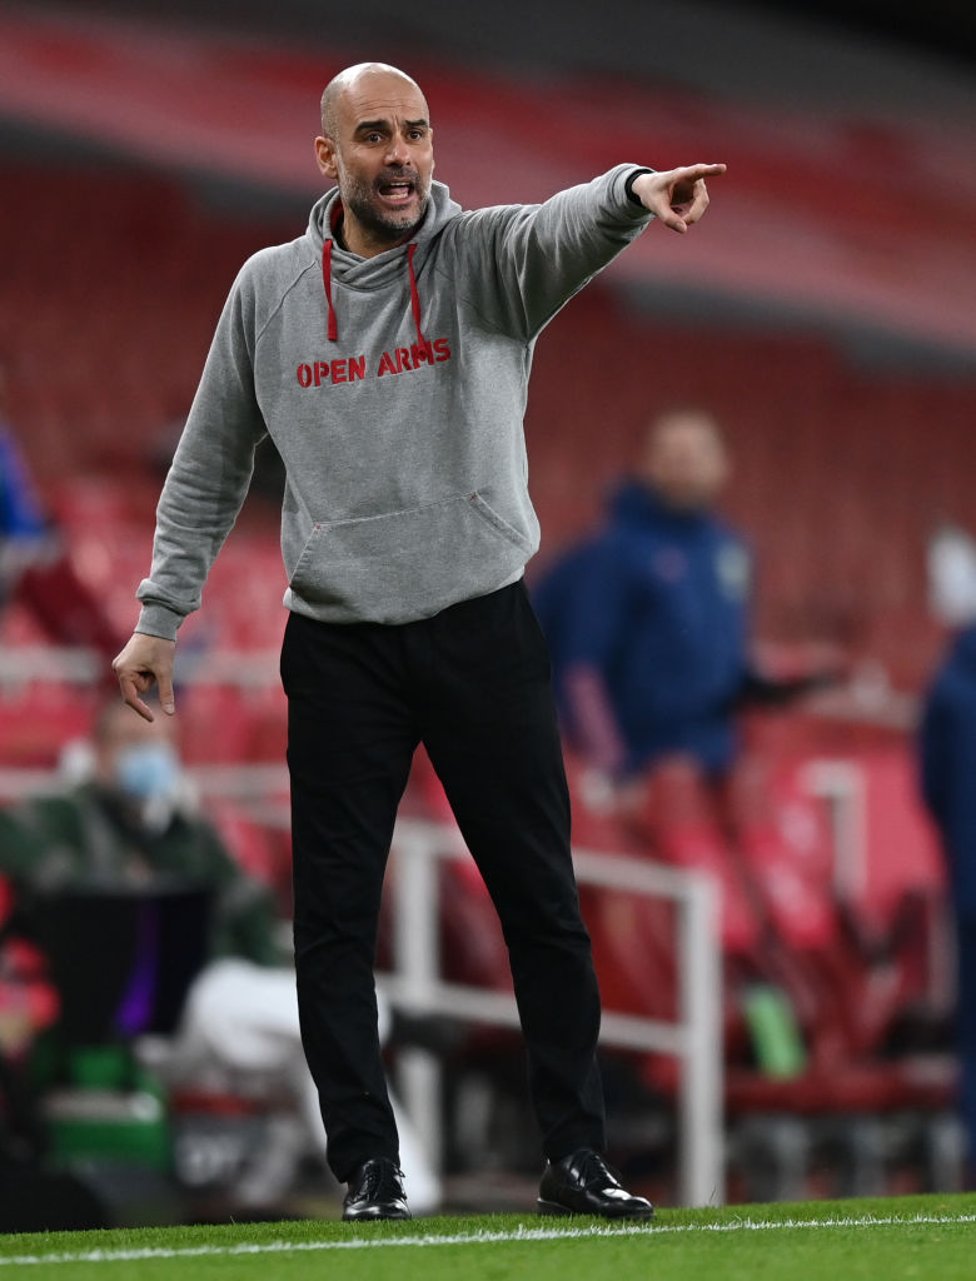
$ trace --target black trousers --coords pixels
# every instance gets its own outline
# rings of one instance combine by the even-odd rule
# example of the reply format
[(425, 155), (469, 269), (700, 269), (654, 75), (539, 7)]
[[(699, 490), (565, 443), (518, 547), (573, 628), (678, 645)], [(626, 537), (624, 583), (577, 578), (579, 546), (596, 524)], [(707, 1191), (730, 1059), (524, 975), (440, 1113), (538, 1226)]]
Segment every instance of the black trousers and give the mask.
[(418, 742), (424, 743), (495, 905), (507, 944), (529, 1063), (529, 1085), (547, 1157), (555, 1160), (582, 1146), (604, 1148), (603, 1096), (595, 1056), (601, 1009), (588, 935), (582, 921), (569, 850), (570, 824), (568, 793), (552, 699), (546, 646), (522, 583), (447, 609), (432, 618), (399, 626), (323, 624), (293, 613), (287, 624), (280, 665), (289, 707), (288, 757), (292, 794), (296, 966), (303, 1045), (320, 1097), (332, 1172), (345, 1182), (363, 1160), (380, 1156), (398, 1159), (398, 1142), (380, 1055), (373, 967), (382, 883), (398, 806)]

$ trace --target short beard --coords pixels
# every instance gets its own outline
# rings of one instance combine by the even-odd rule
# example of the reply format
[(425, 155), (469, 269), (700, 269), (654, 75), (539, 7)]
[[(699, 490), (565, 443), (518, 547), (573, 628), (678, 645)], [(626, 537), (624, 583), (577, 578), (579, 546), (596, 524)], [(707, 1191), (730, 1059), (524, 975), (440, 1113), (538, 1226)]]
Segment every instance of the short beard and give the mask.
[(344, 190), (340, 189), (340, 195), (344, 207), (354, 214), (362, 226), (379, 240), (388, 242), (392, 246), (411, 237), (423, 222), (429, 202), (429, 189), (422, 191), (417, 187), (420, 198), (420, 216), (412, 222), (397, 221), (396, 215), (385, 215), (376, 209), (372, 202), (374, 193), (372, 188), (364, 183), (354, 180)]

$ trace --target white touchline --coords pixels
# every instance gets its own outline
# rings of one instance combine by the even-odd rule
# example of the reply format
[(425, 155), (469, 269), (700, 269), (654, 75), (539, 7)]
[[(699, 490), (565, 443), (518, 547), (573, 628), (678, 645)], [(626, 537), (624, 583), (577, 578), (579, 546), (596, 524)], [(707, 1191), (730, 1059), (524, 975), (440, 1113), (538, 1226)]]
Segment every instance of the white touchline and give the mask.
[(236, 1245), (118, 1250), (98, 1250), (76, 1253), (0, 1256), (0, 1267), (99, 1262), (120, 1262), (161, 1259), (272, 1254), (276, 1253), (524, 1242), (582, 1238), (755, 1231), (774, 1231), (788, 1229), (819, 1229), (835, 1227), (862, 1228), (893, 1226), (944, 1225), (976, 1223), (976, 1214), (954, 1215), (919, 1215), (905, 1216), (883, 1216), (841, 1217), (816, 1220), (795, 1219), (769, 1220), (738, 1219), (715, 1224), (659, 1224), (581, 1227), (560, 1229), (521, 1227), (514, 1231), (481, 1231), (469, 1234), (387, 1237), (379, 1239), (359, 1238), (341, 1241), (241, 1243)]

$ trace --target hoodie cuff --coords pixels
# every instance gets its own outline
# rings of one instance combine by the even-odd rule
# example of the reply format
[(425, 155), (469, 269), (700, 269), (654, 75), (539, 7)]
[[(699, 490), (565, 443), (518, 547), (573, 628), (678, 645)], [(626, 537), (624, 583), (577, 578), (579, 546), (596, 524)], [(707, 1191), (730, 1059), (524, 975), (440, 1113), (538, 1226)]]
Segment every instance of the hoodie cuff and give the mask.
[(652, 169), (647, 167), (633, 169), (625, 181), (625, 192), (630, 201), (643, 209), (645, 207), (638, 197), (633, 193), (633, 185), (637, 178), (644, 174), (656, 172)]
[(137, 623), (134, 629), (135, 632), (173, 641), (177, 639), (177, 631), (185, 616), (159, 604), (149, 604), (143, 606)]
[(633, 182), (642, 174), (656, 172), (650, 167), (624, 163), (617, 166), (611, 173), (610, 195), (618, 215), (627, 221), (639, 223), (650, 221), (655, 216), (633, 195), (632, 188)]

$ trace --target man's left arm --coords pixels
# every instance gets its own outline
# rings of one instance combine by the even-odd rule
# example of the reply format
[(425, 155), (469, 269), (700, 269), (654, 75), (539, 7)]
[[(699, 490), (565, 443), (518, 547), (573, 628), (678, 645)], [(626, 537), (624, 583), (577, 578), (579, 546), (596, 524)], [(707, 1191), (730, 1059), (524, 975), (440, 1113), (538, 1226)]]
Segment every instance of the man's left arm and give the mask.
[(590, 182), (560, 192), (540, 205), (513, 206), (482, 210), (468, 216), (468, 227), (483, 234), (471, 237), (475, 251), (487, 255), (462, 271), (462, 288), (484, 318), (504, 332), (528, 340), (534, 337), (570, 298), (636, 238), (654, 217), (681, 234), (702, 217), (708, 205), (706, 177), (725, 172), (724, 164), (701, 164), (659, 173), (631, 164), (622, 164)]
[(645, 209), (673, 231), (683, 234), (703, 216), (710, 204), (705, 178), (724, 174), (727, 168), (723, 163), (686, 166), (662, 172), (650, 171), (640, 173), (629, 182), (629, 192)]

